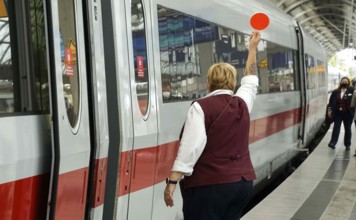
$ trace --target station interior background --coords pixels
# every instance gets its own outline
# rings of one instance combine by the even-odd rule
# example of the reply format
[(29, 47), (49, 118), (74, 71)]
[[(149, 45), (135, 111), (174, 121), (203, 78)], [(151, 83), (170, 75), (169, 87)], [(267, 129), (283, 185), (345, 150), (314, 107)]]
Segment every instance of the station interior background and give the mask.
[(340, 77), (347, 76), (351, 79), (356, 78), (356, 52), (355, 48), (356, 40), (356, 0), (303, 0), (299, 1), (291, 0), (268, 0), (271, 2), (282, 10), (296, 19), (301, 26), (325, 48), (329, 59), (328, 66), (328, 87), (329, 91), (333, 90), (338, 84)]

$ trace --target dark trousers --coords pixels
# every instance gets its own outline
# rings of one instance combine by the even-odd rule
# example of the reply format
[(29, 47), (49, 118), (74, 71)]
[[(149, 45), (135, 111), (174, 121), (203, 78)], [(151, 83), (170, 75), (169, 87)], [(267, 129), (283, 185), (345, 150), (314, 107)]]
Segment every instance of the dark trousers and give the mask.
[(183, 191), (183, 208), (184, 220), (239, 220), (243, 210), (248, 203), (250, 198), (253, 187), (253, 181), (246, 181), (242, 179), (241, 181), (232, 183), (221, 184), (198, 187), (189, 188)]
[(350, 146), (351, 144), (351, 139), (352, 135), (351, 132), (351, 128), (353, 120), (353, 118), (350, 114), (349, 112), (337, 112), (334, 116), (334, 125), (333, 129), (332, 136), (330, 143), (336, 144), (338, 140), (340, 131), (341, 124), (343, 121), (345, 132), (344, 141), (344, 145), (346, 146)]

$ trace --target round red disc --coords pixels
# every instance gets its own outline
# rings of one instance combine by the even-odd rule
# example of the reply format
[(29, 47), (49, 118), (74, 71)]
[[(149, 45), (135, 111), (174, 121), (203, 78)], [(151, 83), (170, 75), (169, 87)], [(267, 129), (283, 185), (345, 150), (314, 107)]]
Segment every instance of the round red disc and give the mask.
[(255, 14), (251, 16), (250, 21), (250, 25), (256, 30), (262, 30), (268, 27), (269, 23), (269, 18), (266, 14), (259, 12), (260, 13), (255, 13)]

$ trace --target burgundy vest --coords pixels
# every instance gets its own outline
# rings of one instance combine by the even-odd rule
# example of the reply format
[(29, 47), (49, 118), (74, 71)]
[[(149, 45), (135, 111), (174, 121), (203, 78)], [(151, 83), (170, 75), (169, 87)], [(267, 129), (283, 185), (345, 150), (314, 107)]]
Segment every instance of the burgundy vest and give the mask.
[[(249, 128), (250, 122), (248, 109), (245, 103), (240, 97), (223, 94), (208, 97), (196, 100), (200, 105), (204, 113), (205, 119), (205, 125), (207, 136), (207, 142), (204, 150), (194, 167), (193, 172), (191, 176), (185, 176), (184, 183), (184, 188), (225, 183), (238, 182), (242, 177), (247, 180), (252, 180), (256, 179), (255, 172), (250, 157), (248, 141), (249, 141)], [(232, 100), (224, 112), (212, 127), (211, 127), (214, 122), (224, 110), (232, 97)]]
[(347, 91), (346, 91), (343, 97), (339, 97), (341, 96), (341, 92), (337, 94), (337, 99), (336, 97), (337, 103), (337, 108), (340, 112), (341, 111), (345, 112), (349, 110), (350, 103), (348, 102), (346, 94)]

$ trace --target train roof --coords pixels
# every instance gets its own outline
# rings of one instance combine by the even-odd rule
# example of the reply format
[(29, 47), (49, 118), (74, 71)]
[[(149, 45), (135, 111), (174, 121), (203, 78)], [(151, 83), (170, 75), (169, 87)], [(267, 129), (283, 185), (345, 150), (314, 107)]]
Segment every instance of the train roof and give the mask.
[[(304, 48), (304, 52), (310, 55), (311, 55), (315, 56), (324, 60), (327, 56), (326, 52), (321, 44), (315, 40), (312, 36), (301, 27), (302, 33), (303, 31)], [(321, 49), (316, 49), (316, 48), (320, 48)]]

